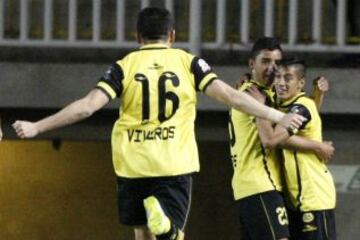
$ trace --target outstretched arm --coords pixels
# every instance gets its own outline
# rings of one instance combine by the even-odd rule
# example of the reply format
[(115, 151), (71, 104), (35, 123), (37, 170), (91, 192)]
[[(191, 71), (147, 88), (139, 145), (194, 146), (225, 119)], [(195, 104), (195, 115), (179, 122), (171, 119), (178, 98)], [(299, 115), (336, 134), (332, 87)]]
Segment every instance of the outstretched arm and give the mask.
[(262, 118), (278, 123), (283, 126), (287, 127), (291, 126), (296, 129), (300, 127), (302, 123), (305, 119), (301, 116), (296, 114), (285, 114), (277, 110), (268, 107), (260, 103), (252, 97), (245, 93), (237, 91), (224, 82), (220, 80), (216, 79), (205, 89), (205, 94), (213, 98), (218, 101), (223, 103), (240, 111)]
[(103, 107), (107, 103), (109, 102), (109, 99), (105, 93), (98, 89), (92, 89), (85, 97), (75, 101), (70, 104), (58, 112), (54, 114), (40, 120), (36, 122), (33, 122), (18, 120), (12, 125), (15, 130), (17, 134), (20, 138), (29, 138), (34, 137), (40, 133), (75, 123), (92, 115), (96, 111)]

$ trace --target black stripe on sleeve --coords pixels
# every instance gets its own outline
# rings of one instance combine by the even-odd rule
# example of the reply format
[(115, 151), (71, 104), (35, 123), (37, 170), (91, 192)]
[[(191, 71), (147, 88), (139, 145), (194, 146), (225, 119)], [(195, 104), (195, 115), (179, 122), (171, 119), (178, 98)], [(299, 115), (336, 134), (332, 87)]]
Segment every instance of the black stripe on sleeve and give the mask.
[(124, 77), (124, 74), (122, 68), (118, 65), (119, 64), (113, 63), (103, 75), (100, 79), (99, 82), (102, 81), (108, 84), (115, 92), (117, 97), (120, 97), (123, 90), (123, 86), (122, 81)]
[(191, 67), (190, 65), (191, 71), (194, 75), (195, 82), (195, 86), (197, 91), (200, 91), (199, 86), (204, 77), (210, 73), (212, 73), (212, 69), (211, 68), (206, 62), (206, 61), (198, 57), (194, 57), (191, 63)]
[(291, 113), (295, 113), (300, 115), (306, 118), (307, 120), (303, 122), (302, 127), (301, 125), (300, 129), (304, 129), (308, 122), (309, 123), (311, 120), (311, 115), (309, 111), (304, 105), (298, 104), (292, 104), (294, 105), (290, 106), (289, 111)]

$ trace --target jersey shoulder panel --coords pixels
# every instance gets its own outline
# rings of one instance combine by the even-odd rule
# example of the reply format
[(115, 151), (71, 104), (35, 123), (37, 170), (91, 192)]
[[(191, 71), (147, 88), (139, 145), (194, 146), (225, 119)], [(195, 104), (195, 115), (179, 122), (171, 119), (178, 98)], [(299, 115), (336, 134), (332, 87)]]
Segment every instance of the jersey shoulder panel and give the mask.
[(96, 88), (97, 88), (103, 91), (109, 98), (110, 99), (114, 99), (115, 97), (119, 97), (122, 93), (123, 88), (122, 83), (124, 76), (123, 69), (117, 63), (113, 63), (103, 74), (100, 78), (96, 86)]

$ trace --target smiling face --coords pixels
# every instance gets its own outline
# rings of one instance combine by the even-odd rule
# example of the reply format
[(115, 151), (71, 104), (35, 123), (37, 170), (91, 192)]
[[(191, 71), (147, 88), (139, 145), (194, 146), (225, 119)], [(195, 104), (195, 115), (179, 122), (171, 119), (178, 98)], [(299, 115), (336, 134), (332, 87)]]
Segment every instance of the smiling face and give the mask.
[(253, 60), (253, 58), (249, 60), (249, 65), (252, 71), (252, 75), (253, 79), (263, 84), (268, 86), (272, 84), (274, 74), (277, 67), (277, 63), (281, 60), (282, 56), (282, 55), (281, 51), (277, 49), (275, 50), (265, 50), (267, 49), (260, 51), (260, 53)]
[(305, 83), (305, 79), (303, 75), (299, 69), (302, 66), (291, 65), (289, 66), (280, 66), (278, 70), (275, 74), (274, 84), (277, 95), (280, 100), (286, 100), (290, 99), (294, 97), (302, 91)]

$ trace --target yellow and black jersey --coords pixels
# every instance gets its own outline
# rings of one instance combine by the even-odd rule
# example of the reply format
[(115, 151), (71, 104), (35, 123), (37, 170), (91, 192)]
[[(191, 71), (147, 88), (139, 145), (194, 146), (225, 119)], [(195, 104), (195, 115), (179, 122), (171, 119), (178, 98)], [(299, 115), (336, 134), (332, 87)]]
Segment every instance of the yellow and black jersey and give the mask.
[[(336, 195), (335, 188), (332, 176), (325, 163), (321, 160), (313, 153), (289, 150), (284, 149), (283, 152), (284, 156), (285, 176), (286, 182), (288, 189), (290, 201), (294, 207), (302, 211), (315, 211), (335, 208), (336, 200)], [(298, 135), (305, 138), (317, 141), (322, 141), (322, 125), (320, 116), (313, 100), (305, 96), (305, 93), (301, 93), (289, 100), (280, 104), (279, 109), (285, 112), (291, 112), (299, 114), (307, 118), (307, 121), (303, 123), (297, 134)]]
[[(235, 200), (241, 199), (245, 197), (260, 193), (274, 190), (281, 191), (282, 189), (280, 170), (281, 169), (276, 150), (270, 150), (266, 149), (262, 146), (255, 120), (255, 117), (231, 108), (230, 113), (229, 129), (230, 131), (230, 143), (231, 157), (233, 162), (234, 172), (232, 184)], [(266, 105), (272, 106), (274, 102), (274, 92), (270, 89), (257, 82), (250, 80), (242, 85), (239, 91), (245, 91), (251, 86), (256, 85), (267, 97)]]
[(112, 141), (113, 163), (117, 176), (132, 178), (163, 176), (172, 176), (199, 171), (198, 152), (194, 134), (194, 123), (196, 112), (196, 91), (204, 91), (210, 82), (217, 78), (210, 67), (205, 61), (182, 50), (170, 48), (163, 44), (149, 44), (129, 54), (112, 65), (104, 74), (96, 86), (105, 92), (111, 100), (116, 97), (120, 97), (119, 119), (115, 122), (112, 133)]

